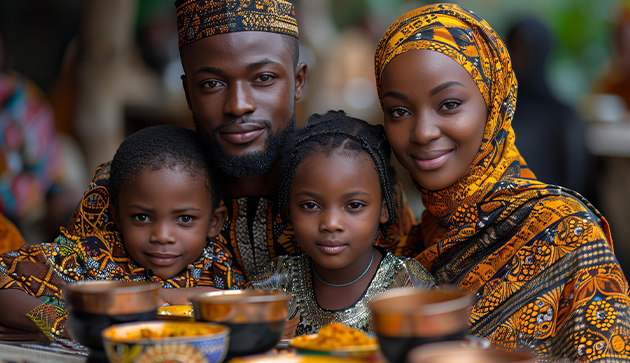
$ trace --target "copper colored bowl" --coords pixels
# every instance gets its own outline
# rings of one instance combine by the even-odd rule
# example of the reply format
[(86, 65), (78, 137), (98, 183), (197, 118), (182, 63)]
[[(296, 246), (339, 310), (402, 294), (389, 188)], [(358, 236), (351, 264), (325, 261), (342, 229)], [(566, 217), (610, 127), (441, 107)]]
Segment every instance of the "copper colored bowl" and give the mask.
[(535, 358), (528, 354), (516, 352), (500, 351), (492, 348), (484, 349), (477, 349), (472, 347), (464, 342), (441, 342), (428, 344), (412, 349), (409, 353), (407, 362), (412, 363), (535, 363)]
[(64, 298), (68, 314), (68, 325), (72, 337), (80, 343), (92, 349), (90, 353), (98, 354), (103, 348), (101, 334), (102, 330), (114, 324), (144, 320), (155, 320), (159, 293), (161, 287), (160, 283), (142, 282), (108, 281), (84, 281), (67, 284), (64, 288)]
[(468, 327), (469, 310), (473, 297), (470, 293), (463, 292), (451, 286), (442, 286), (438, 289), (424, 290), (406, 288), (390, 290), (376, 296), (368, 305), (372, 314), (374, 330), (378, 338), (383, 353), (391, 363), (404, 362), (409, 350), (419, 345), (441, 341), (447, 341), (464, 340)]
[(281, 339), (288, 313), (288, 305), (291, 298), (290, 294), (274, 292), (262, 292), (250, 290), (229, 290), (204, 293), (190, 298), (192, 304), (196, 321), (202, 321), (220, 323), (228, 326), (231, 330), (227, 361), (233, 357), (261, 353), (273, 348)]

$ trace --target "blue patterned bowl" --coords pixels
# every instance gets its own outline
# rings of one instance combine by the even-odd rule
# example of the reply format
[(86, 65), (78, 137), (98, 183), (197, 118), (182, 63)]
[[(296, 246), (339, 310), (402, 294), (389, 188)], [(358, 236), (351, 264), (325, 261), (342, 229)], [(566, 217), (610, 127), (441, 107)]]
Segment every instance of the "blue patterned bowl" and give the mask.
[(230, 329), (224, 325), (200, 322), (170, 321), (148, 321), (119, 324), (110, 327), (102, 331), (103, 344), (108, 360), (112, 363), (134, 362), (138, 363), (178, 361), (196, 363), (200, 362), (215, 363), (221, 363), (225, 358), (229, 342)]

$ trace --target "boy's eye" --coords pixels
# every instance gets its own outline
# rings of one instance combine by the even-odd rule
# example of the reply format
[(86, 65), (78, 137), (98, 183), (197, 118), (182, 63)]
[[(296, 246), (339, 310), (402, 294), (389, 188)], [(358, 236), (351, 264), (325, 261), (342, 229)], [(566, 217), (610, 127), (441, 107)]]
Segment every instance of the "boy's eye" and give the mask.
[(318, 208), (318, 205), (315, 203), (311, 202), (301, 203), (301, 207), (308, 210), (313, 210)]
[(348, 204), (348, 208), (353, 210), (357, 210), (362, 208), (366, 205), (360, 202), (352, 202)]
[(178, 217), (178, 222), (183, 223), (189, 223), (193, 221), (194, 219), (194, 217), (187, 215), (183, 215)]
[(134, 214), (132, 218), (136, 220), (137, 221), (142, 222), (146, 222), (150, 219), (149, 218), (146, 214), (136, 214), (135, 216)]

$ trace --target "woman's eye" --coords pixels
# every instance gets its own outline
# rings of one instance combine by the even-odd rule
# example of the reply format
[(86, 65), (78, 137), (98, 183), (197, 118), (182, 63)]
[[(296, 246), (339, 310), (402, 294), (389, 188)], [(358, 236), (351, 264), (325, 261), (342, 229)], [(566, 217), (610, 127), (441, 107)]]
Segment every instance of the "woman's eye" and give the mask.
[(443, 103), (441, 107), (442, 108), (446, 110), (452, 110), (458, 107), (461, 103), (462, 102), (456, 101), (447, 101)]
[(364, 204), (360, 202), (352, 202), (348, 204), (349, 209), (356, 210), (360, 209), (366, 206)]
[(194, 217), (187, 215), (183, 215), (178, 217), (178, 222), (183, 223), (189, 223), (193, 221), (194, 219)]
[(137, 214), (133, 216), (133, 220), (134, 219), (139, 222), (145, 222), (149, 220), (149, 217), (147, 215), (143, 214)]
[(397, 107), (392, 109), (391, 109), (389, 113), (392, 117), (396, 118), (401, 117), (408, 115), (409, 115), (409, 113), (405, 108)]
[(318, 205), (315, 203), (311, 202), (307, 202), (302, 204), (301, 203), (301, 207), (308, 210), (313, 210), (318, 208)]

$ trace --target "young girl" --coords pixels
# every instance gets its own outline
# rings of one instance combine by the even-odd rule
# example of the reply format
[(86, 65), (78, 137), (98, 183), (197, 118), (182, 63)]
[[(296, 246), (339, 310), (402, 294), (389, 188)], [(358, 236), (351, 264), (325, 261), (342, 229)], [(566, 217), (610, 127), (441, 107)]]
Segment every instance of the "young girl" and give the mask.
[(376, 78), (383, 109), (386, 136), (397, 158), (410, 173), (422, 194), (425, 210), (418, 229), (409, 237), (427, 248), (416, 258), (432, 272), (439, 284), (456, 284), (463, 290), (477, 292), (477, 299), (472, 306), (469, 331), (504, 349), (533, 349), (540, 361), (555, 361), (564, 357), (574, 361), (627, 361), (630, 357), (630, 314), (627, 282), (614, 256), (607, 222), (598, 211), (576, 192), (538, 181), (518, 152), (511, 123), (516, 103), (517, 84), (504, 43), (486, 22), (473, 13), (454, 4), (435, 4), (416, 9), (402, 16), (385, 33), (376, 51)]
[(281, 257), (274, 260), (268, 270), (253, 279), (255, 288), (280, 290), (294, 294), (288, 320), (297, 322), (296, 335), (317, 333), (325, 324), (338, 323), (363, 332), (372, 332), (371, 318), (367, 304), (375, 295), (390, 288), (412, 286), (426, 289), (433, 285), (433, 277), (414, 259), (397, 257), (384, 249), (373, 244), (376, 239), (394, 219), (392, 194), (393, 170), (389, 162), (390, 150), (382, 132), (382, 126), (375, 126), (338, 112), (332, 112), (322, 115), (312, 115), (304, 127), (296, 131), (285, 161), (278, 207), (286, 211), (297, 241), (304, 254), (292, 257)]
[[(107, 280), (154, 281), (162, 283), (162, 303), (187, 304), (189, 296), (208, 290), (212, 287), (227, 289), (241, 288), (242, 275), (230, 267), (230, 261), (224, 253), (222, 241), (216, 239), (225, 218), (225, 207), (220, 206), (202, 147), (193, 131), (173, 126), (156, 126), (139, 131), (126, 139), (119, 148), (111, 164), (110, 190), (101, 187), (95, 190), (90, 204), (82, 206), (83, 212), (93, 217), (92, 222), (105, 232), (82, 238), (70, 237), (62, 227), (62, 235), (52, 243), (28, 246), (0, 256), (0, 298), (6, 313), (0, 314), (0, 327), (11, 328), (0, 330), (0, 339), (36, 338), (45, 336), (50, 340), (68, 336), (64, 328), (67, 316), (63, 300), (62, 289), (65, 283), (83, 280)], [(96, 196), (111, 194), (112, 206), (104, 204)], [(113, 221), (103, 217), (108, 206), (114, 217)]]

